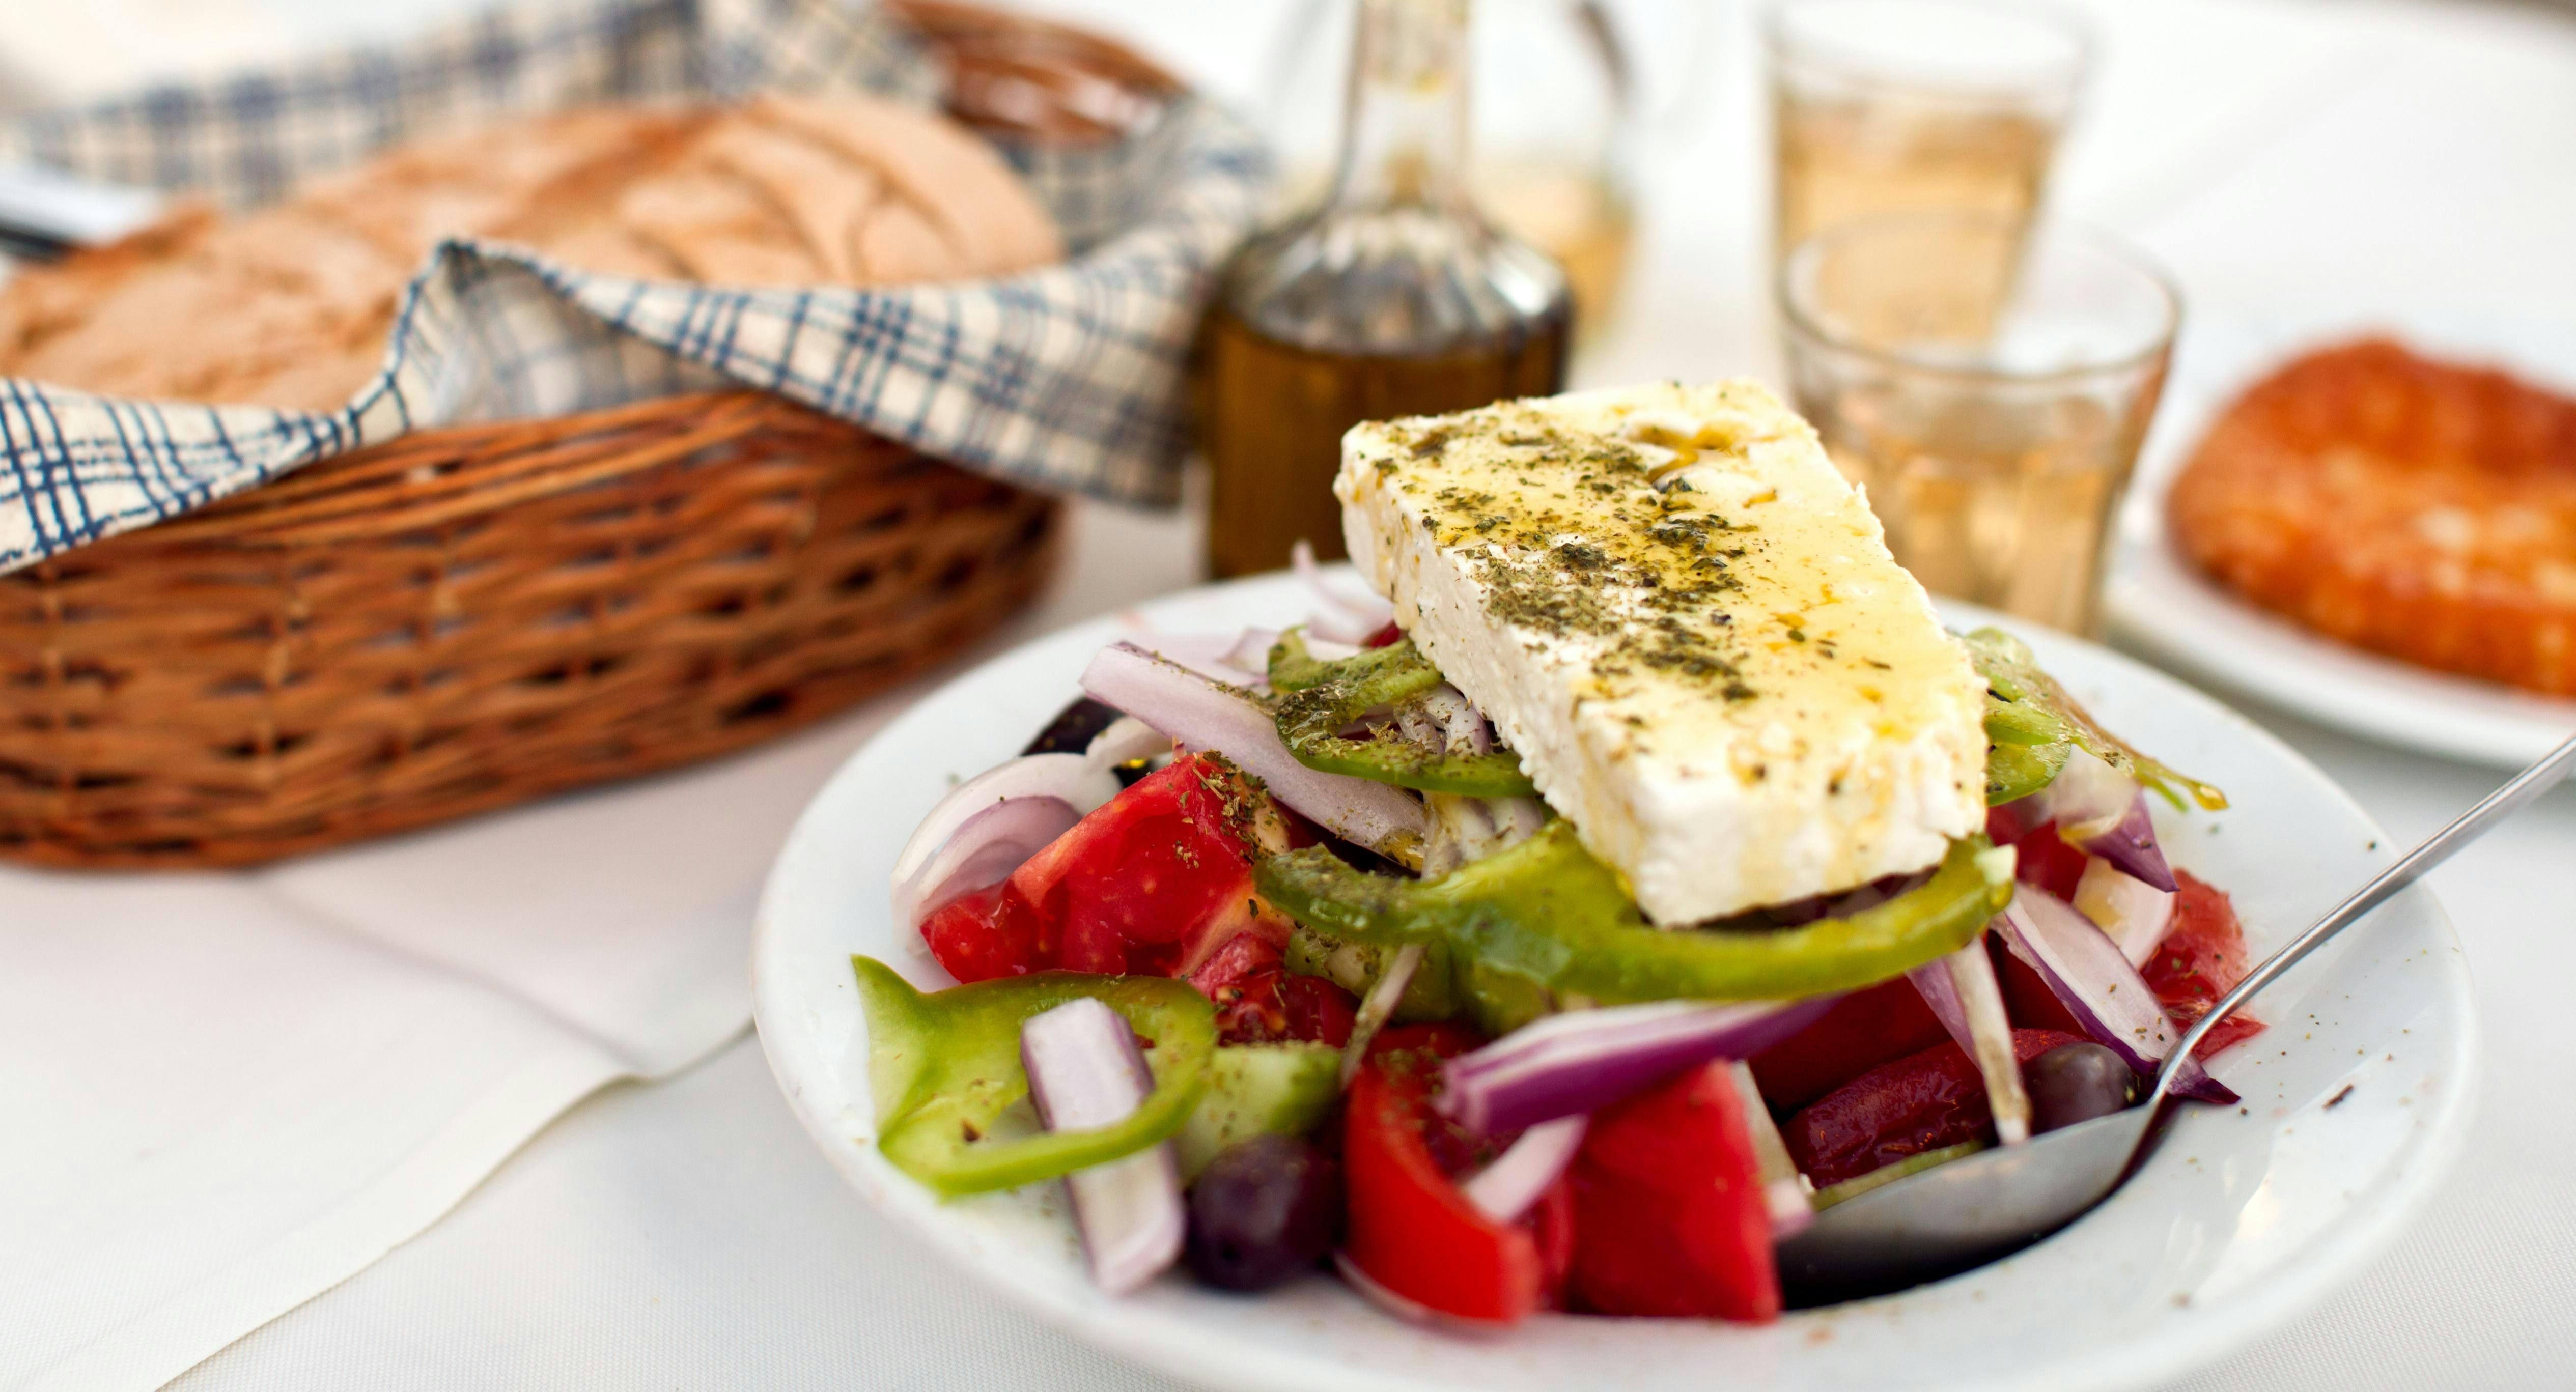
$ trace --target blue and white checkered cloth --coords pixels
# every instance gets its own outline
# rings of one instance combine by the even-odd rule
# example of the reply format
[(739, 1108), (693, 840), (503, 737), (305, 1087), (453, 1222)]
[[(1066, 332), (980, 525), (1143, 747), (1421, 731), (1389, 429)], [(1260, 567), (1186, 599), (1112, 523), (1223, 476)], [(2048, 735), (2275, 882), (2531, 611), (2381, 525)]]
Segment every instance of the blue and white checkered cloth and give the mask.
[[(511, 246), (458, 239), (442, 244), (405, 293), (380, 374), (340, 411), (321, 413), (108, 398), (25, 380), (0, 379), (0, 572), (187, 512), (316, 460), (432, 425), (572, 413), (674, 392), (735, 383), (769, 390), (998, 479), (1147, 506), (1175, 499), (1184, 417), (1183, 369), (1201, 298), (1218, 260), (1254, 219), (1269, 168), (1257, 138), (1238, 119), (1199, 99), (1183, 99), (1141, 134), (1096, 147), (1001, 146), (1056, 218), (1074, 255), (1066, 264), (989, 282), (885, 288), (738, 289), (588, 275)], [(902, 28), (849, 0), (608, 0), (579, 8), (542, 0), (482, 16), (397, 48), (355, 49), (281, 72), (157, 89), (82, 110), (26, 116), (0, 132), (0, 157), (31, 159), (89, 177), (191, 190), (236, 207), (258, 203), (397, 142), (597, 101), (859, 88), (928, 102), (928, 64)]]

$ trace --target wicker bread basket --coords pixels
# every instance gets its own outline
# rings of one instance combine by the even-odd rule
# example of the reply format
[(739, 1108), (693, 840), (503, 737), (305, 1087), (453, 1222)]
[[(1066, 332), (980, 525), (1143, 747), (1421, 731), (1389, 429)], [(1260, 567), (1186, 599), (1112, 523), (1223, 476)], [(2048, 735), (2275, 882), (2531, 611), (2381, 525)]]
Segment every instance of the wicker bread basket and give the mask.
[[(256, 863), (721, 754), (826, 716), (956, 652), (1028, 602), (1049, 575), (1059, 546), (1055, 502), (951, 467), (849, 425), (759, 393), (719, 391), (552, 419), (429, 429), (326, 461), (197, 513), (0, 576), (0, 857), (66, 867), (194, 867)], [(1171, 80), (1119, 50), (1104, 74), (1159, 99)]]

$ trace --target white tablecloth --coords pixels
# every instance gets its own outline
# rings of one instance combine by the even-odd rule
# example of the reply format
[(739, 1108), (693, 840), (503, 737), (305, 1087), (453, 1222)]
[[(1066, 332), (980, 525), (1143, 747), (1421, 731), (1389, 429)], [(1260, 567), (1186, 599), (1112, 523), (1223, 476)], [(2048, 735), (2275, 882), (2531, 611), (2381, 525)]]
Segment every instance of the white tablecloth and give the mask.
[[(669, 1082), (612, 1085), (540, 1133), (434, 1227), (323, 1295), (238, 1341), (178, 1381), (184, 1389), (580, 1387), (1160, 1388), (1168, 1385), (1040, 1326), (958, 1276), (862, 1208), (803, 1138), (747, 1036)], [(2063, 207), (2128, 231), (2171, 263), (2198, 313), (2354, 319), (2570, 313), (2576, 289), (2576, 27), (2535, 12), (2341, 3), (2103, 3), (2110, 62), (2065, 168)], [(2576, 1380), (2576, 1117), (2559, 1100), (2576, 1068), (2563, 991), (2576, 976), (2576, 796), (2563, 791), (2464, 854), (2432, 880), (2470, 949), (2489, 1061), (2471, 1145), (2452, 1183), (2391, 1251), (2322, 1308), (2186, 1383), (2189, 1388), (2562, 1387)], [(370, 903), (400, 942), (473, 941), (478, 932), (632, 902), (640, 917), (675, 922), (673, 899), (738, 916), (744, 838), (773, 840), (809, 793), (901, 697), (725, 767), (604, 795), (611, 814), (581, 822), (598, 846), (528, 840), (555, 815), (543, 808), (475, 823), (396, 874), (361, 873), (315, 891)], [(1590, 381), (1767, 370), (1773, 355), (1758, 277), (1756, 87), (1742, 8), (1730, 5), (1699, 135), (1650, 152), (1647, 239), (1627, 320), (1581, 368)], [(1070, 573), (1022, 635), (1190, 583), (1197, 549), (1191, 524), (1082, 509)], [(2402, 841), (2426, 834), (2492, 786), (2491, 773), (2363, 744), (2257, 707), (2252, 711), (2342, 782)], [(1279, 5), (1090, 0), (1053, 5), (1129, 31), (1222, 92), (1251, 93)], [(674, 827), (726, 828), (699, 878)], [(587, 856), (622, 867), (672, 867), (646, 883), (566, 871)], [(597, 1073), (654, 1072), (669, 1059), (609, 1059)], [(738, 941), (705, 969), (735, 970)], [(90, 906), (139, 890), (101, 885)]]

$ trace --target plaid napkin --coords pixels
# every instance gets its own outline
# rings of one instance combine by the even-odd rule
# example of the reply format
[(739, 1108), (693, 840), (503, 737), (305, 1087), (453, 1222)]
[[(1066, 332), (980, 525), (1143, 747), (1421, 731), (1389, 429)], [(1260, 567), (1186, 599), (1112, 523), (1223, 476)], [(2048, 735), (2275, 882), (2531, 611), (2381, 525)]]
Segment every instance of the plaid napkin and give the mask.
[[(1186, 97), (1146, 130), (1115, 144), (1070, 148), (1003, 142), (1001, 148), (1055, 216), (1074, 254), (1067, 264), (1000, 280), (878, 289), (736, 289), (585, 274), (510, 245), (459, 239), (442, 244), (405, 293), (380, 375), (335, 413), (135, 401), (0, 377), (0, 572), (184, 513), (310, 462), (428, 426), (579, 412), (652, 396), (734, 383), (771, 391), (996, 478), (1137, 504), (1167, 505), (1177, 496), (1184, 356), (1212, 267), (1253, 219), (1268, 162), (1250, 129), (1214, 105)], [(848, 0), (529, 0), (396, 47), (358, 48), (282, 71), (162, 88), (88, 108), (22, 117), (0, 133), (0, 158), (32, 159), (86, 176), (196, 191), (233, 206), (257, 203), (396, 142), (595, 101), (857, 88), (929, 103), (933, 69), (902, 26)]]

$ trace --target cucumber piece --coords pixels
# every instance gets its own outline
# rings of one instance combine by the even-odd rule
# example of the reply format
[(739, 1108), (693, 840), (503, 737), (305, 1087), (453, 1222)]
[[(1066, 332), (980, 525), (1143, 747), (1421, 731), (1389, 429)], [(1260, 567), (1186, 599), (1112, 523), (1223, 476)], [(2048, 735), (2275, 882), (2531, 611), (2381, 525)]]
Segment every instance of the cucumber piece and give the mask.
[(1220, 1151), (1258, 1134), (1272, 1133), (1302, 1136), (1316, 1128), (1338, 1100), (1341, 1050), (1324, 1044), (1282, 1043), (1222, 1046), (1214, 1051), (1206, 1093), (1174, 1139), (1175, 1154), (1184, 1183), (1192, 1180)]

